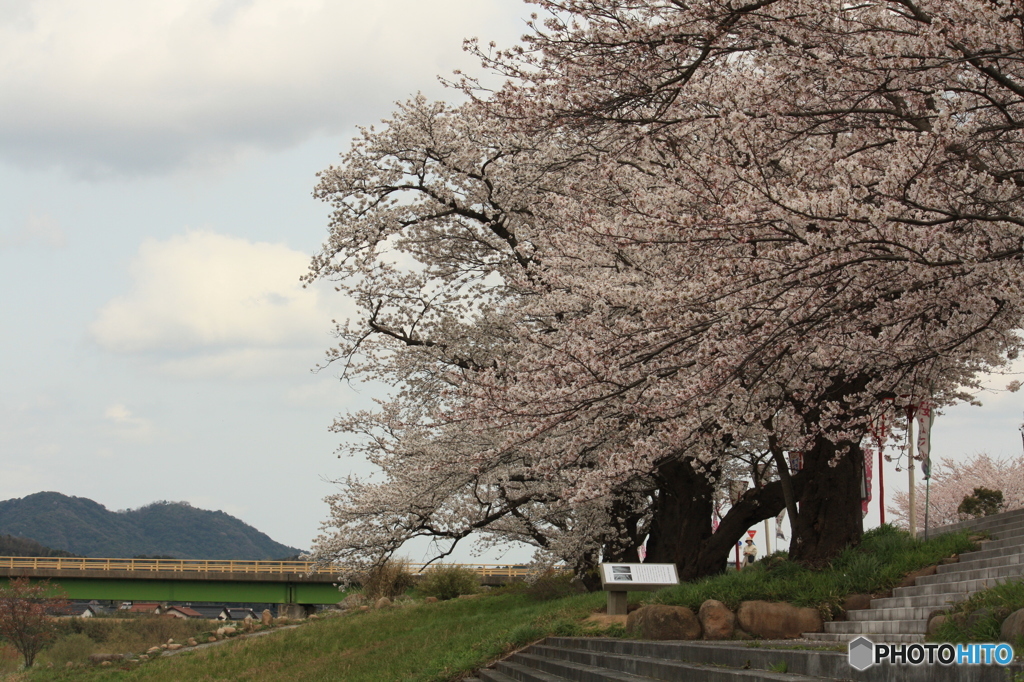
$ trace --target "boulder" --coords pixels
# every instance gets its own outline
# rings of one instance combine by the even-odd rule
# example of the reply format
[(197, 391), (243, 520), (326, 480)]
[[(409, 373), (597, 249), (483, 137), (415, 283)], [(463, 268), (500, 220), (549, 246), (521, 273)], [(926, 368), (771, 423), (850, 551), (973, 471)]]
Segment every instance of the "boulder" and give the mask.
[(140, 662), (143, 661), (147, 661), (149, 660), (149, 656), (145, 654), (141, 655), (140, 655), (138, 659)]
[(237, 633), (237, 629), (232, 626), (227, 626), (223, 628), (223, 636), (231, 636)]
[(937, 571), (937, 566), (933, 565), (912, 572), (905, 576), (899, 585), (899, 587), (910, 587), (914, 586), (918, 578), (935, 575)]
[(843, 611), (846, 612), (857, 610), (869, 609), (873, 597), (869, 594), (852, 594), (845, 597), (842, 607)]
[(364, 612), (369, 610), (371, 608), (367, 605), (363, 605), (359, 607), (358, 606), (358, 610)]
[(207, 642), (214, 642), (218, 641), (217, 637), (215, 636), (210, 636), (207, 638)]
[(242, 626), (245, 632), (251, 632), (254, 628), (254, 620), (251, 615), (247, 615), (243, 620)]
[(1000, 639), (1005, 642), (1012, 644), (1016, 644), (1019, 638), (1024, 637), (1024, 608), (1013, 612), (1003, 621), (1000, 632)]
[(366, 604), (367, 600), (364, 594), (360, 593), (354, 593), (345, 597), (344, 599), (337, 603), (337, 606), (342, 609), (352, 609)]
[(147, 650), (146, 654), (151, 655), (161, 653), (162, 649), (158, 646), (154, 646)]
[(88, 658), (90, 662), (97, 664), (105, 662), (120, 661), (124, 659), (124, 654), (111, 654), (97, 653), (95, 654), (90, 654)]
[(934, 614), (928, 619), (926, 631), (927, 636), (931, 637), (937, 634), (939, 629), (947, 620), (947, 616), (942, 613), (938, 614)]
[(796, 607), (787, 603), (775, 603), (763, 601), (746, 601), (741, 603), (737, 613), (737, 619), (740, 628), (750, 634), (765, 639), (798, 639), (806, 632), (821, 632), (823, 628), (823, 620), (817, 609), (806, 607)]
[(650, 604), (642, 607), (629, 614), (627, 618), (626, 629), (645, 639), (656, 640), (694, 640), (700, 638), (702, 633), (700, 621), (690, 609), (685, 607), (656, 604)]
[(215, 632), (216, 636), (219, 637), (223, 637), (225, 633), (225, 627), (219, 627)]
[(704, 602), (700, 607), (698, 614), (704, 640), (723, 640), (732, 639), (735, 629), (736, 615), (721, 601), (710, 599)]
[(264, 609), (261, 615), (261, 623), (264, 627), (268, 627), (272, 625), (273, 621), (273, 616), (269, 609)]
[(197, 640), (194, 638), (189, 638), (187, 641), (188, 646), (192, 647), (197, 646)]
[(178, 650), (184, 647), (183, 646), (183, 645), (179, 643), (175, 643), (173, 644), (168, 644), (167, 647), (168, 650)]
[(381, 597), (375, 602), (374, 607), (376, 609), (381, 609), (390, 607), (392, 604), (391, 600), (386, 597)]

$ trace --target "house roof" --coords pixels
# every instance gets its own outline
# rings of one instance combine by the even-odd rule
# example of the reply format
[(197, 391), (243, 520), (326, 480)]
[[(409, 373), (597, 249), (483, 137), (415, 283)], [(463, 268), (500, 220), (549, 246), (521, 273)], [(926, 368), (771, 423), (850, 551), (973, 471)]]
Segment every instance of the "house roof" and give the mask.
[(162, 610), (165, 614), (171, 611), (176, 611), (190, 618), (200, 618), (204, 617), (202, 613), (191, 607), (185, 606), (169, 606)]
[(157, 611), (160, 607), (160, 603), (134, 603), (128, 610), (129, 612), (136, 613), (152, 613)]
[(223, 607), (201, 606), (197, 606), (188, 608), (198, 613), (200, 617), (208, 619), (217, 619), (225, 609)]

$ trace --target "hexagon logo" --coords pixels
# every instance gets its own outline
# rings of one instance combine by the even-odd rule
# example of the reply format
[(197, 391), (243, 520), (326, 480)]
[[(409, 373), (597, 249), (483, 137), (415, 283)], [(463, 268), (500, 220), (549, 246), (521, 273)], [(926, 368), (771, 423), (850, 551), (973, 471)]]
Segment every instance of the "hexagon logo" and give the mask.
[(873, 642), (865, 637), (861, 636), (851, 641), (848, 646), (848, 658), (850, 666), (859, 671), (862, 671), (873, 665), (873, 654), (874, 646)]

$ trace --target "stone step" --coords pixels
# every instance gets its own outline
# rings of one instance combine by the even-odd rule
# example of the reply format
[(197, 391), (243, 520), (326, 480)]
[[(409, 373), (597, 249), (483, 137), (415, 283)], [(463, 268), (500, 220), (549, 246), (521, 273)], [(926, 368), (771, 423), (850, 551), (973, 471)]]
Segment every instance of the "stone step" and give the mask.
[(926, 607), (939, 608), (945, 608), (955, 602), (964, 598), (963, 594), (935, 594), (933, 595), (923, 595), (912, 597), (894, 597), (873, 599), (870, 603), (871, 609), (910, 608), (922, 608)]
[[(774, 676), (768, 679), (804, 680), (825, 678), (832, 679), (849, 677), (850, 670), (846, 652), (809, 648), (805, 642), (800, 651), (781, 651), (758, 643), (757, 647), (734, 642), (672, 641), (635, 641), (606, 638), (568, 638), (550, 637), (541, 644), (560, 649), (632, 658), (701, 665), (701, 674), (707, 674), (707, 670), (763, 674), (767, 672)], [(705, 679), (693, 676), (695, 672), (668, 679), (690, 680)], [(775, 673), (785, 662), (786, 673)], [(737, 680), (749, 678), (728, 677)]]
[(1016, 536), (997, 539), (987, 540), (979, 543), (981, 552), (983, 551), (1013, 547), (1019, 548), (1024, 546), (1024, 536)]
[(886, 620), (864, 621), (834, 621), (823, 624), (826, 632), (835, 633), (849, 633), (887, 636), (891, 634), (925, 634), (927, 630), (927, 620)]
[(1012, 577), (1024, 574), (1024, 564), (1018, 563), (970, 570), (964, 570), (956, 572), (938, 573), (934, 575), (921, 577), (915, 581), (915, 586), (932, 585), (980, 579)]
[[(983, 530), (996, 525), (1019, 519), (1024, 519), (1024, 508), (1022, 508), (979, 519), (974, 519), (929, 529), (929, 533), (942, 533), (957, 532), (961, 530)], [(919, 531), (918, 535), (923, 537), (923, 531)]]
[(996, 548), (985, 548), (980, 550), (962, 554), (960, 556), (961, 562), (970, 561), (975, 561), (1017, 554), (1021, 552), (1022, 546), (1011, 546)]
[(968, 580), (916, 586), (895, 588), (893, 592), (893, 597), (909, 597), (927, 595), (949, 595), (953, 599), (958, 601), (965, 598), (975, 592), (1015, 579), (1018, 576), (1005, 576), (992, 578)]
[(967, 570), (974, 570), (982, 568), (989, 568), (1024, 563), (1024, 547), (1019, 552), (985, 559), (969, 560), (962, 560), (957, 563), (938, 565), (936, 574), (939, 575), (957, 572)]
[(498, 662), (494, 671), (488, 670), (481, 670), (480, 675), (489, 682), (507, 682), (511, 680), (519, 682), (566, 682), (575, 678), (566, 678), (551, 674), (526, 664), (506, 660)]
[[(499, 663), (497, 667), (499, 671), (509, 673), (506, 669), (510, 663), (517, 668), (511, 676), (524, 682), (547, 682), (551, 678), (531, 676), (526, 675), (535, 675), (537, 671), (568, 680), (580, 680), (585, 679), (589, 682), (651, 682), (652, 678), (590, 665), (540, 656), (529, 653), (515, 653), (508, 660)], [(526, 674), (522, 672), (523, 667), (530, 672)]]
[(943, 606), (925, 606), (921, 607), (902, 607), (877, 609), (872, 608), (847, 612), (846, 617), (847, 621), (873, 621), (896, 620), (916, 620), (927, 619), (934, 611), (943, 610)]
[(823, 632), (821, 633), (804, 633), (803, 638), (817, 642), (838, 644), (849, 642), (861, 636), (867, 636), (874, 641), (889, 643), (923, 643), (925, 640), (925, 634), (889, 634), (872, 636), (859, 633), (839, 633)]
[(711, 682), (748, 681), (809, 680), (816, 679), (811, 677), (756, 668), (742, 669), (727, 669), (720, 666), (628, 654), (619, 654), (582, 649), (539, 645), (529, 647), (529, 654), (551, 660), (634, 675), (644, 679), (673, 681), (684, 680), (691, 682)]

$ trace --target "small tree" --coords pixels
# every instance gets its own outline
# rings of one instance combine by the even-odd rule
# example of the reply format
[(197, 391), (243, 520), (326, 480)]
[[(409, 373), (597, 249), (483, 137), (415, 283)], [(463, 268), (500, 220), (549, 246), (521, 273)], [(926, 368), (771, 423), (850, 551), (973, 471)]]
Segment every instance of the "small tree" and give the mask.
[(975, 487), (972, 494), (964, 497), (957, 510), (961, 517), (978, 518), (999, 513), (1002, 509), (1004, 500), (1002, 491), (989, 489), (984, 487)]
[(55, 623), (49, 614), (62, 612), (69, 602), (47, 581), (32, 583), (25, 577), (11, 579), (7, 585), (0, 588), (0, 639), (5, 640), (12, 644), (23, 657), (27, 668), (32, 666), (38, 653), (55, 637)]

